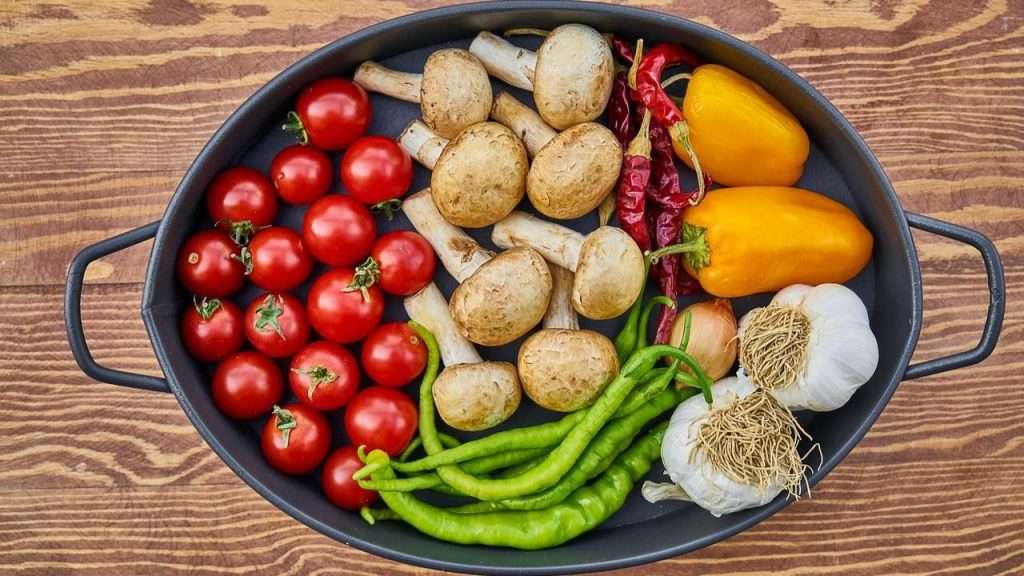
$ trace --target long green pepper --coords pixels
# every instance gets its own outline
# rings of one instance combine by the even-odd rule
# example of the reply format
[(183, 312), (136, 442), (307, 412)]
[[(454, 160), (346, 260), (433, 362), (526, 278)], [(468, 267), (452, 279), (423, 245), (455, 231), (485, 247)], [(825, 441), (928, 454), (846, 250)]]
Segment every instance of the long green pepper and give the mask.
[[(590, 484), (577, 489), (561, 503), (542, 510), (499, 511), (476, 514), (459, 514), (423, 502), (411, 494), (399, 492), (380, 492), (381, 498), (396, 515), (423, 533), (440, 540), (462, 544), (478, 544), (531, 550), (548, 548), (562, 544), (598, 526), (621, 508), (636, 482), (650, 470), (652, 462), (659, 457), (663, 431), (655, 431), (645, 435), (619, 456), (599, 478)], [(367, 463), (376, 464), (372, 479), (383, 480), (395, 477), (384, 451), (375, 450), (369, 454)], [(372, 524), (378, 513), (368, 508), (363, 510), (363, 517)], [(395, 517), (385, 511), (378, 518)]]

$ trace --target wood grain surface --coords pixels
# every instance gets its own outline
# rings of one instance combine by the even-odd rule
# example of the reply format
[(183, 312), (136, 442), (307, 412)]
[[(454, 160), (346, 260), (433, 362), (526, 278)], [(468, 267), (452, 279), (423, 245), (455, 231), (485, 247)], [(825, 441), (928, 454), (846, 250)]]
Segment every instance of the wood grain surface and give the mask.
[[(78, 370), (68, 351), (61, 316), (63, 283), (69, 258), (83, 246), (158, 218), (180, 175), (231, 110), (278, 71), (324, 43), (377, 21), (440, 5), (434, 1), (164, 0), (0, 1), (0, 574), (367, 574), (428, 573), (347, 548), (295, 522), (249, 489), (212, 454), (169, 395), (131, 391), (91, 381)], [(753, 529), (693, 554), (621, 574), (1024, 574), (1024, 309), (1018, 303), (1024, 294), (1024, 1), (856, 0), (786, 1), (654, 0), (630, 3), (697, 20), (750, 41), (805, 76), (852, 121), (882, 162), (906, 208), (974, 228), (994, 238), (1006, 264), (1009, 302), (1002, 339), (992, 358), (974, 368), (903, 383), (870, 434), (812, 495)], [(924, 273), (925, 324), (916, 359), (967, 349), (977, 341), (987, 300), (980, 259), (972, 249), (925, 234), (915, 234)], [(92, 265), (83, 309), (89, 338), (97, 358), (114, 367), (160, 374), (137, 313), (148, 246), (140, 246)]]

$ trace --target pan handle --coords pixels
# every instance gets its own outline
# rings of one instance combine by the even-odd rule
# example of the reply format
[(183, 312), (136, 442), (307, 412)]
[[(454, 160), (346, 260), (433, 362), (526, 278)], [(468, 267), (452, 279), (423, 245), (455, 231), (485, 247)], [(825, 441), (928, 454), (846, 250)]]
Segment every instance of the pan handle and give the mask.
[(986, 320), (979, 343), (973, 349), (925, 361), (908, 366), (903, 376), (906, 381), (975, 364), (987, 358), (996, 346), (1001, 329), (1005, 310), (1005, 283), (1003, 267), (998, 253), (992, 241), (977, 231), (922, 215), (908, 212), (906, 216), (909, 226), (971, 245), (981, 253), (986, 271), (990, 298)]
[(66, 284), (64, 316), (68, 339), (73, 356), (81, 369), (93, 379), (104, 382), (139, 389), (164, 392), (170, 392), (169, 386), (165, 379), (108, 368), (97, 363), (92, 356), (86, 342), (81, 316), (81, 297), (86, 267), (95, 260), (154, 237), (159, 225), (157, 221), (99, 242), (85, 248), (76, 255), (70, 265)]

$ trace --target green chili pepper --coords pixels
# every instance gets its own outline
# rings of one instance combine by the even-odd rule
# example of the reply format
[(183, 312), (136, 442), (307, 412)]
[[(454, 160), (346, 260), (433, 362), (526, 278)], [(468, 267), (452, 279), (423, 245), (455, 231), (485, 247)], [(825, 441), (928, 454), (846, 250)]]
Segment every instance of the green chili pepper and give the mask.
[(645, 378), (630, 394), (622, 404), (614, 417), (616, 419), (625, 417), (636, 411), (671, 385), (678, 369), (679, 359), (674, 359), (668, 369), (652, 369)]
[(636, 349), (641, 349), (647, 347), (648, 343), (647, 336), (649, 329), (649, 319), (655, 305), (661, 305), (670, 308), (675, 308), (675, 302), (668, 297), (659, 295), (653, 297), (645, 304), (641, 313), (637, 330), (637, 340)]
[[(634, 302), (631, 307), (625, 324), (615, 339), (614, 344), (620, 363), (624, 363), (627, 358), (638, 348), (637, 344), (638, 340), (638, 329), (640, 322), (641, 313), (644, 306), (643, 301), (644, 294), (642, 290)], [(644, 279), (648, 278), (651, 262), (649, 258), (645, 256), (644, 261)]]
[[(511, 510), (472, 514), (459, 514), (423, 502), (411, 494), (399, 492), (380, 492), (381, 497), (395, 515), (422, 532), (439, 540), (462, 544), (476, 544), (524, 549), (543, 549), (559, 545), (601, 524), (622, 507), (634, 484), (650, 470), (652, 462), (659, 457), (663, 431), (652, 431), (639, 439), (616, 459), (604, 473), (590, 484), (577, 489), (560, 504), (538, 510)], [(386, 452), (375, 450), (368, 455), (368, 464), (375, 464), (374, 481), (394, 478)], [(362, 516), (371, 524), (377, 519), (392, 518), (391, 514), (365, 509)]]
[[(467, 474), (479, 475), (521, 464), (525, 462), (540, 459), (549, 451), (543, 447), (533, 449), (521, 449), (496, 453), (465, 462), (460, 465)], [(360, 487), (370, 490), (409, 491), (432, 489), (444, 485), (443, 481), (436, 471), (382, 482), (366, 479), (362, 479), (358, 481)], [(455, 489), (454, 493), (462, 494)]]
[[(419, 436), (415, 436), (399, 457), (399, 461), (404, 462), (422, 445), (422, 440)], [(442, 443), (447, 450), (461, 445), (461, 442), (455, 438), (445, 433), (439, 433), (438, 435)]]
[(539, 465), (550, 451), (550, 450), (544, 447), (542, 454), (538, 457), (507, 468), (499, 471), (495, 476), (499, 478), (508, 478), (517, 476)]

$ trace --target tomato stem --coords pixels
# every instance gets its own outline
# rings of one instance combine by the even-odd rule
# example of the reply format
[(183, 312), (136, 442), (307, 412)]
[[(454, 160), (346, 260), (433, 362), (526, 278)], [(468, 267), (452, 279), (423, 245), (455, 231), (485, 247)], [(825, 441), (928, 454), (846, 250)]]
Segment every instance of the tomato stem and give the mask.
[(309, 141), (307, 132), (299, 115), (294, 111), (288, 112), (286, 121), (282, 126), (282, 130), (294, 134), (299, 144), (304, 145), (308, 144)]
[(278, 303), (281, 298), (272, 294), (268, 294), (264, 299), (261, 305), (256, 309), (257, 315), (255, 326), (256, 330), (264, 331), (268, 325), (277, 333), (282, 340), (286, 340), (284, 334), (279, 322), (279, 317), (283, 314), (284, 310)]
[(276, 420), (275, 427), (282, 432), (285, 448), (287, 448), (290, 440), (291, 431), (297, 427), (297, 422), (291, 412), (276, 405), (274, 405), (272, 413)]
[(372, 212), (383, 215), (388, 221), (393, 220), (395, 214), (400, 210), (401, 204), (401, 200), (397, 198), (393, 198), (376, 204), (370, 207)]
[(238, 255), (233, 254), (229, 257), (241, 263), (244, 267), (244, 274), (248, 276), (252, 273), (253, 265), (252, 255), (247, 246), (242, 245)]
[(197, 301), (195, 296), (193, 296), (193, 303), (196, 310), (204, 321), (209, 321), (213, 315), (221, 306), (221, 301), (216, 298), (209, 298), (203, 297), (201, 301)]
[(379, 265), (375, 259), (371, 256), (364, 260), (360, 265), (356, 267), (352, 280), (348, 286), (342, 290), (345, 292), (352, 292), (357, 290), (361, 292), (364, 302), (370, 302), (370, 297), (368, 288), (374, 285), (379, 279), (381, 274)]
[(306, 369), (293, 368), (292, 371), (298, 374), (304, 375), (310, 378), (311, 383), (307, 388), (307, 396), (309, 400), (313, 400), (313, 394), (315, 390), (319, 385), (333, 382), (338, 379), (335, 373), (325, 366), (320, 365), (316, 365)]

